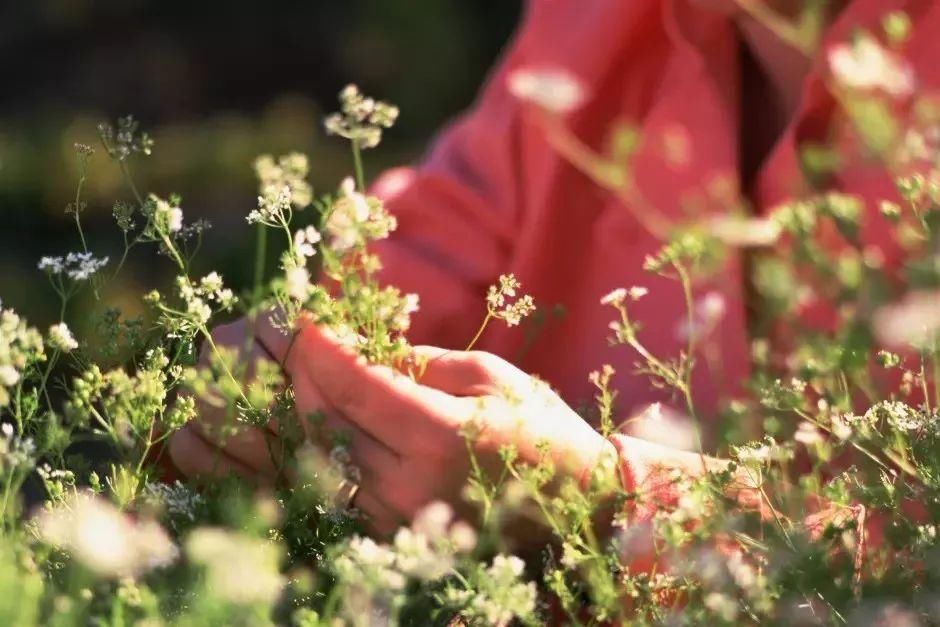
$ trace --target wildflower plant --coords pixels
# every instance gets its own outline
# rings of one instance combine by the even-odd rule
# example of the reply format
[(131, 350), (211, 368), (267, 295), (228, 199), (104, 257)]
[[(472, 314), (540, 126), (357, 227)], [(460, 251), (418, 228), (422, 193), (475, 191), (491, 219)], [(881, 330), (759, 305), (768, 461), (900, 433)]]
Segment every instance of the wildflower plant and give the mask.
[[(208, 224), (187, 219), (181, 197), (138, 190), (133, 173), (157, 146), (132, 117), (100, 126), (101, 154), (119, 169), (127, 190), (111, 212), (124, 243), (116, 262), (92, 253), (81, 223), (85, 179), (99, 156), (88, 146), (76, 146), (80, 177), (68, 213), (74, 217), (80, 250), (38, 262), (60, 301), (55, 324), (42, 333), (5, 304), (0, 307), (0, 530), (0, 587), (10, 599), (0, 604), (0, 624), (214, 625), (529, 624), (892, 624), (934, 624), (940, 604), (937, 527), (940, 522), (940, 145), (935, 109), (923, 106), (910, 129), (885, 138), (873, 94), (908, 94), (915, 80), (897, 54), (869, 33), (836, 49), (828, 57), (838, 92), (869, 149), (895, 173), (898, 194), (878, 205), (905, 253), (900, 278), (858, 240), (865, 213), (861, 198), (824, 188), (784, 203), (762, 218), (697, 216), (676, 224), (648, 205), (633, 180), (632, 161), (642, 137), (617, 124), (603, 153), (590, 150), (565, 126), (565, 117), (583, 102), (587, 93), (566, 73), (522, 70), (510, 78), (510, 92), (530, 105), (553, 147), (616, 197), (643, 214), (637, 219), (664, 241), (643, 265), (650, 276), (670, 280), (686, 304), (676, 355), (651, 351), (634, 308), (651, 290), (625, 286), (597, 296), (610, 315), (610, 345), (635, 357), (636, 371), (670, 399), (633, 416), (622, 416), (613, 367), (600, 365), (592, 374), (599, 430), (607, 437), (632, 424), (635, 433), (697, 452), (704, 472), (694, 478), (678, 473), (661, 478), (672, 499), (658, 502), (640, 487), (621, 485), (616, 457), (602, 457), (586, 477), (563, 477), (546, 443), (538, 443), (538, 462), (523, 464), (513, 446), (502, 447), (498, 472), (482, 468), (472, 450), (481, 425), (470, 419), (463, 430), (470, 463), (465, 510), (432, 502), (385, 541), (364, 535), (363, 514), (332, 503), (335, 484), (358, 476), (340, 433), (328, 434), (336, 446), (327, 452), (308, 441), (308, 434), (323, 429), (323, 415), (296, 416), (292, 387), (270, 355), (246, 359), (250, 346), (227, 346), (211, 333), (214, 325), (241, 314), (250, 324), (268, 315), (289, 344), (304, 319), (324, 326), (366, 361), (416, 373), (406, 335), (419, 298), (378, 281), (381, 260), (370, 246), (395, 232), (396, 216), (366, 189), (360, 151), (377, 146), (398, 115), (398, 109), (347, 86), (325, 128), (351, 145), (352, 174), (323, 194), (308, 183), (311, 162), (302, 153), (257, 158), (258, 203), (246, 211), (246, 226), (257, 234), (253, 285), (237, 293), (218, 272), (194, 273), (194, 260)], [(747, 253), (758, 309), (750, 340), (753, 369), (745, 396), (728, 403), (716, 450), (706, 450), (691, 376), (707, 358), (709, 336), (726, 312), (723, 298), (710, 288), (728, 256)], [(213, 482), (165, 480), (161, 470), (167, 439), (210, 407), (225, 418), (199, 427), (218, 444), (256, 427), (278, 476), (276, 485), (260, 487), (235, 477)], [(176, 274), (171, 286), (141, 295), (148, 312), (142, 320), (127, 320), (113, 307), (102, 314), (97, 336), (69, 327), (69, 305), (78, 294), (104, 301), (106, 282), (121, 272), (130, 253), (149, 245)], [(480, 296), (483, 319), (470, 350), (492, 322), (515, 327), (536, 308), (516, 277), (506, 273)], [(524, 559), (504, 523), (522, 518), (548, 530), (542, 549)], [(837, 324), (823, 330), (806, 323), (800, 312), (813, 300), (833, 303)], [(548, 387), (533, 378), (531, 390), (501, 390), (504, 402), (518, 410)], [(107, 445), (108, 460), (94, 467), (72, 449), (88, 439)], [(884, 19), (888, 42), (904, 38), (904, 15), (895, 12)], [(42, 503), (28, 508), (22, 494), (32, 478)], [(814, 33), (798, 31), (787, 34), (802, 50)], [(270, 245), (280, 250), (276, 270), (264, 267)], [(782, 348), (772, 333), (781, 326), (791, 331)], [(653, 556), (654, 568), (636, 566), (642, 555)], [(838, 247), (820, 243), (821, 232), (838, 239)]]

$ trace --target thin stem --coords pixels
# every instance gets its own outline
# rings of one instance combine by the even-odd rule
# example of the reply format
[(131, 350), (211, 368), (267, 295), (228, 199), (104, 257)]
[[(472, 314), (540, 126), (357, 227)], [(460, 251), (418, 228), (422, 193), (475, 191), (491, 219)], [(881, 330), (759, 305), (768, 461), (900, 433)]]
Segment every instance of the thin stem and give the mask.
[(357, 187), (361, 193), (365, 191), (364, 172), (361, 156), (361, 150), (357, 139), (352, 139), (351, 143), (353, 158), (355, 175)]
[(127, 184), (139, 206), (143, 207), (144, 202), (142, 197), (133, 181), (125, 161), (121, 160), (119, 164), (125, 183)]
[(263, 292), (263, 283), (265, 271), (267, 240), (267, 229), (262, 225), (258, 225), (256, 235), (256, 248), (254, 273), (253, 296), (255, 300), (254, 306), (259, 305)]
[(47, 388), (47, 382), (53, 368), (58, 358), (60, 353), (58, 349), (53, 351), (53, 352), (48, 362), (45, 370), (41, 379), (40, 386), (46, 400), (47, 406), (50, 411), (53, 411), (52, 403)]
[(493, 316), (492, 312), (488, 310), (487, 314), (478, 330), (473, 338), (465, 349), (465, 351), (470, 351), (479, 339), (484, 331), (487, 325)]
[(80, 168), (80, 175), (77, 187), (73, 209), (74, 219), (84, 252), (87, 253), (88, 249), (85, 237), (82, 228), (80, 220), (80, 204), (81, 192), (86, 179), (86, 169), (83, 159)]

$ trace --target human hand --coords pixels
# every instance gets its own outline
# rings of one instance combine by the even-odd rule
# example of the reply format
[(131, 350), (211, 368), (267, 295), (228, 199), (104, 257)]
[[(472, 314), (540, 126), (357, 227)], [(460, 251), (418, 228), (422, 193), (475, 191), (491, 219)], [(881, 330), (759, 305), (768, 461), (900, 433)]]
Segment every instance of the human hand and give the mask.
[[(174, 466), (185, 475), (210, 478), (236, 474), (259, 484), (272, 484), (278, 474), (283, 443), (278, 437), (284, 433), (284, 426), (272, 420), (263, 429), (236, 423), (231, 407), (221, 406), (197, 397), (197, 419), (187, 424), (169, 438), (168, 451)], [(254, 322), (256, 332), (252, 332), (251, 322), (246, 318), (215, 328), (212, 333), (213, 343), (221, 350), (228, 349), (237, 351), (236, 365), (243, 366), (244, 373), (235, 376), (246, 383), (253, 380), (259, 360), (278, 361), (274, 353), (286, 353), (289, 345), (289, 337), (271, 328), (267, 317), (263, 315)], [(202, 348), (199, 365), (204, 368), (209, 365), (211, 350), (207, 341)], [(262, 328), (268, 328), (263, 341), (257, 330)]]
[(544, 443), (558, 473), (585, 480), (602, 455), (616, 455), (612, 445), (574, 412), (550, 388), (495, 355), (479, 352), (450, 351), (426, 346), (415, 347), (416, 360), (423, 364), (416, 379), (387, 366), (368, 364), (341, 344), (329, 331), (304, 322), (284, 364), (294, 386), (297, 411), (302, 414), (325, 408), (325, 429), (347, 433), (350, 458), (360, 471), (361, 481), (354, 505), (368, 515), (369, 523), (379, 534), (389, 534), (431, 501), (442, 500), (462, 509), (461, 495), (471, 467), (463, 429), (472, 425), (479, 435), (472, 440), (473, 453), (481, 468), (494, 478), (505, 466), (498, 452), (505, 444), (516, 448), (518, 462), (535, 465), (543, 456), (540, 443)]

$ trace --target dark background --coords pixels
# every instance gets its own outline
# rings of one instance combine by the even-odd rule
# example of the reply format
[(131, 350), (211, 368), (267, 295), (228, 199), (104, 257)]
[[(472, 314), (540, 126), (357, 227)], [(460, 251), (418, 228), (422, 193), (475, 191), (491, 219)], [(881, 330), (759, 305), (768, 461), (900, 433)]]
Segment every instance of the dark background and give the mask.
[[(115, 200), (130, 200), (117, 171), (97, 144), (96, 123), (133, 113), (157, 141), (153, 156), (131, 162), (138, 187), (165, 196), (179, 192), (187, 221), (207, 217), (214, 225), (194, 273), (217, 269), (235, 289), (248, 286), (254, 237), (244, 217), (254, 207), (256, 182), (250, 164), (256, 155), (301, 150), (311, 156), (312, 179), (316, 192), (332, 191), (340, 178), (351, 171), (348, 149), (340, 140), (323, 136), (321, 116), (335, 108), (337, 91), (348, 82), (357, 82), (365, 92), (401, 106), (401, 120), (378, 149), (367, 153), (366, 168), (373, 177), (381, 168), (417, 159), (435, 130), (471, 103), (477, 88), (514, 28), (520, 9), (520, 0), (320, 0), (271, 2), (171, 0), (4, 0), (0, 10), (0, 299), (40, 327), (56, 321), (57, 299), (36, 267), (39, 256), (81, 249), (71, 216), (63, 211), (75, 194), (77, 166), (73, 143), (95, 145), (85, 195), (88, 207), (82, 218), (91, 251), (115, 260), (123, 248), (110, 211)], [(139, 309), (138, 297), (144, 290), (165, 285), (171, 266), (150, 248), (139, 247), (106, 297), (131, 313)], [(97, 303), (86, 290), (85, 300), (72, 306), (67, 321), (80, 330)]]

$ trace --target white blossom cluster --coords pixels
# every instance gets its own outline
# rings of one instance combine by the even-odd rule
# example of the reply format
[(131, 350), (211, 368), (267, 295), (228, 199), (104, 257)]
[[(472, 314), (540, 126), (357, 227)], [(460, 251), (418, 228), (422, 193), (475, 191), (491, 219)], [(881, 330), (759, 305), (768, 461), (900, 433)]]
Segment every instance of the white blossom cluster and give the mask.
[(495, 556), (491, 564), (485, 568), (478, 579), (476, 589), (470, 590), (448, 587), (445, 592), (445, 597), (449, 603), (461, 606), (460, 616), (470, 621), (470, 624), (505, 625), (517, 617), (531, 617), (536, 608), (537, 590), (534, 582), (523, 581), (524, 562), (516, 556), (499, 554)]
[(279, 571), (280, 551), (277, 545), (269, 541), (218, 528), (203, 527), (190, 533), (185, 543), (186, 553), (189, 560), (204, 567), (206, 574), (206, 592), (217, 598), (238, 604), (271, 603), (279, 596), (286, 581)]
[(78, 348), (79, 344), (64, 321), (59, 323), (51, 326), (49, 330), (47, 342), (48, 346), (63, 353), (67, 353)]
[(306, 266), (308, 259), (316, 254), (318, 244), (322, 238), (318, 230), (312, 226), (308, 226), (303, 229), (297, 230), (294, 235), (290, 254), (286, 255), (283, 262), (285, 277), (285, 290), (289, 297), (301, 303), (305, 302), (311, 291), (310, 281), (312, 276)]
[(472, 527), (463, 521), (455, 521), (452, 507), (442, 502), (433, 502), (417, 513), (410, 527), (399, 528), (390, 546), (367, 538), (355, 536), (343, 547), (334, 560), (334, 568), (341, 583), (346, 588), (347, 610), (352, 607), (381, 607), (391, 596), (404, 590), (409, 580), (429, 582), (437, 580), (453, 572), (457, 555), (470, 553), (476, 546), (477, 536)]
[(313, 189), (306, 179), (309, 173), (309, 161), (307, 156), (298, 152), (294, 152), (275, 158), (270, 155), (263, 155), (257, 158), (254, 163), (254, 169), (260, 183), (260, 195), (264, 198), (273, 198), (281, 195), (286, 187), (289, 198), (289, 203), (298, 209), (302, 209), (311, 203), (313, 198)]
[(32, 439), (28, 437), (22, 437), (14, 432), (14, 427), (9, 423), (4, 423), (0, 428), (0, 468), (5, 472), (10, 472), (19, 468), (31, 468), (35, 463), (35, 456), (36, 448)]
[(768, 436), (763, 441), (740, 446), (731, 447), (733, 458), (743, 465), (749, 467), (765, 466), (775, 462), (784, 462), (793, 458), (794, 454), (793, 446), (786, 444), (779, 444), (772, 438)]
[(145, 503), (160, 508), (171, 520), (171, 524), (174, 519), (183, 519), (190, 522), (195, 522), (197, 513), (205, 503), (205, 498), (199, 493), (178, 481), (171, 484), (159, 482), (148, 482), (144, 487), (141, 498)]
[(507, 87), (510, 93), (521, 101), (533, 104), (551, 113), (563, 114), (573, 111), (582, 105), (586, 98), (586, 90), (579, 80), (566, 70), (556, 68), (548, 69), (521, 68), (510, 73), (507, 79)]
[(160, 198), (155, 195), (151, 195), (150, 199), (153, 211), (152, 218), (154, 227), (157, 229), (158, 233), (169, 234), (177, 233), (183, 229), (183, 213), (180, 207), (175, 204)]
[(135, 520), (120, 511), (108, 501), (89, 493), (77, 493), (57, 506), (42, 511), (37, 517), (36, 522), (40, 538), (49, 544), (66, 551), (92, 571), (104, 577), (131, 577), (171, 564), (177, 558), (178, 550), (164, 530), (155, 522), (141, 519)]
[(491, 285), (488, 289), (486, 299), (489, 315), (502, 320), (510, 327), (518, 325), (523, 319), (535, 311), (534, 299), (528, 295), (523, 295), (516, 298), (517, 292), (521, 285), (513, 274), (506, 274), (499, 277), (498, 284)]
[(198, 283), (191, 282), (186, 276), (177, 276), (177, 286), (180, 296), (186, 305), (186, 313), (193, 317), (197, 324), (205, 324), (211, 317), (213, 313), (212, 303), (221, 311), (230, 311), (237, 299), (231, 289), (224, 287), (222, 277), (214, 271), (203, 277)]
[(902, 97), (911, 94), (915, 87), (914, 69), (906, 61), (887, 49), (869, 34), (862, 33), (853, 38), (851, 42), (838, 44), (829, 49), (827, 57), (829, 68), (838, 85), (851, 89), (862, 90), (879, 90), (896, 97)]
[(106, 266), (109, 261), (108, 257), (97, 258), (88, 252), (72, 252), (63, 257), (59, 256), (45, 256), (41, 258), (38, 264), (39, 269), (51, 275), (63, 275), (74, 281), (85, 281)]
[(380, 143), (383, 129), (392, 127), (399, 116), (399, 109), (393, 105), (364, 96), (356, 85), (349, 84), (339, 94), (341, 112), (331, 114), (325, 120), (325, 128), (328, 134), (341, 136), (355, 142), (361, 148), (373, 148)]
[(362, 245), (367, 241), (387, 238), (389, 234), (397, 228), (397, 220), (384, 207), (378, 198), (366, 195), (358, 191), (352, 178), (348, 177), (341, 182), (338, 198), (334, 203), (324, 227), (331, 250), (341, 253)]
[(11, 309), (4, 309), (0, 305), (0, 407), (5, 407), (10, 402), (9, 389), (18, 384), (21, 380), (28, 365), (43, 358), (44, 347), (42, 337), (36, 329), (29, 327), (23, 319)]

